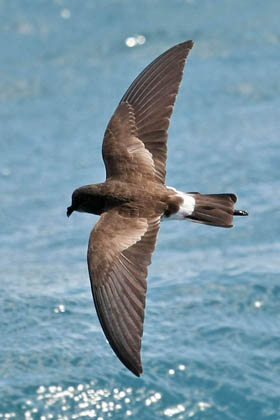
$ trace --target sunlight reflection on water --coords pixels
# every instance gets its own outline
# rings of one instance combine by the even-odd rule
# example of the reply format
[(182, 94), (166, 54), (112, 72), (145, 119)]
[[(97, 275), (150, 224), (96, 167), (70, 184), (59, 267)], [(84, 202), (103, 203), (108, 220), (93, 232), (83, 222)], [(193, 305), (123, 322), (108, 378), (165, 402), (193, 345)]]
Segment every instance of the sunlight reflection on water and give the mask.
[(134, 35), (136, 36), (128, 37), (125, 41), (126, 46), (130, 48), (134, 47), (138, 45), (143, 45), (146, 41), (146, 40), (145, 36), (141, 35)]
[[(142, 388), (134, 389), (132, 387), (107, 389), (98, 387), (94, 381), (89, 383), (65, 387), (59, 385), (39, 386), (36, 391), (37, 397), (34, 399), (26, 399), (22, 406), (22, 414), (26, 420), (45, 420), (49, 419), (66, 420), (84, 418), (94, 418), (98, 420), (103, 420), (111, 418), (126, 418), (141, 412), (146, 406), (146, 410), (152, 409), (151, 413), (155, 411), (155, 404), (160, 406), (155, 412), (168, 418), (173, 417), (180, 419), (192, 417), (198, 411), (204, 411), (211, 407), (211, 403), (200, 401), (191, 405), (187, 399), (174, 406), (166, 406), (166, 402), (161, 392), (152, 390), (148, 391)], [(0, 418), (6, 420), (17, 417), (15, 412), (7, 412), (5, 413), (0, 413)], [(183, 365), (178, 365), (178, 370), (184, 370)], [(185, 412), (184, 416), (181, 414)]]

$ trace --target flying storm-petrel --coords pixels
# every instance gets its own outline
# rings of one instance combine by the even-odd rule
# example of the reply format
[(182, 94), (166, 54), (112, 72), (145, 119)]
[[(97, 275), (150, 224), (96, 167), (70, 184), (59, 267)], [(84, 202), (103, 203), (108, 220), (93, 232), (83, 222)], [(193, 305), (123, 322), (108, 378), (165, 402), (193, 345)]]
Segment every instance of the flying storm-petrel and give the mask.
[(89, 238), (88, 253), (88, 265), (93, 297), (97, 313), (104, 332), (113, 350), (124, 365), (138, 377), (142, 373), (141, 354), (146, 291), (147, 268), (156, 244), (157, 236), (162, 218), (188, 220), (209, 225), (229, 228), (233, 226), (233, 216), (248, 215), (246, 211), (233, 209), (238, 197), (234, 194), (201, 194), (197, 192), (185, 193), (165, 185), (168, 129), (172, 112), (182, 77), (186, 59), (193, 45), (193, 41), (187, 41), (173, 47), (161, 55), (145, 68), (131, 85), (121, 100), (107, 127), (104, 137), (102, 151), (106, 169), (106, 181), (100, 184), (83, 186), (73, 191), (72, 204), (67, 210), (67, 216), (76, 211), (101, 215)]

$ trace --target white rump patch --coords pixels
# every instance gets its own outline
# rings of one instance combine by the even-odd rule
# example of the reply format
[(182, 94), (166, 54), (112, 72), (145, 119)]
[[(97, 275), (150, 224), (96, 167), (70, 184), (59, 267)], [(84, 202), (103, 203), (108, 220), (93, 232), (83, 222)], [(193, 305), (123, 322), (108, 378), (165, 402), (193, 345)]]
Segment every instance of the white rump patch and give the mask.
[(195, 208), (195, 199), (192, 195), (179, 191), (172, 187), (166, 187), (168, 188), (174, 191), (175, 191), (177, 196), (182, 198), (184, 201), (180, 207), (178, 212), (168, 217), (168, 219), (175, 220), (182, 220), (189, 216), (191, 216)]

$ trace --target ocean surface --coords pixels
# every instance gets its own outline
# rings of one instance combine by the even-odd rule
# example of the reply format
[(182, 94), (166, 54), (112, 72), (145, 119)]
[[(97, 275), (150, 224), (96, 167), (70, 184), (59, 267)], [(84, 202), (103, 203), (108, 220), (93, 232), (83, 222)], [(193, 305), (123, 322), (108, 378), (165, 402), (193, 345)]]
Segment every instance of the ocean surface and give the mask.
[[(280, 414), (280, 45), (280, 0), (137, 0), (0, 0), (0, 134), (0, 419), (68, 420), (72, 419), (123, 420), (127, 418), (142, 420), (170, 419), (221, 420), (280, 420)], [(92, 300), (86, 262), (88, 236), (98, 217), (75, 213), (68, 219), (65, 214), (74, 189), (84, 184), (102, 182), (105, 174), (101, 153), (103, 134), (107, 123), (125, 90), (142, 69), (161, 53), (175, 44), (193, 38), (195, 45), (190, 55), (169, 132), (168, 184), (182, 190), (209, 193), (233, 192), (238, 195), (238, 208), (249, 210), (248, 218), (237, 218), (234, 229), (220, 229), (184, 222), (163, 222), (149, 274), (142, 356), (144, 373), (139, 380), (120, 363), (106, 341), (98, 321)]]

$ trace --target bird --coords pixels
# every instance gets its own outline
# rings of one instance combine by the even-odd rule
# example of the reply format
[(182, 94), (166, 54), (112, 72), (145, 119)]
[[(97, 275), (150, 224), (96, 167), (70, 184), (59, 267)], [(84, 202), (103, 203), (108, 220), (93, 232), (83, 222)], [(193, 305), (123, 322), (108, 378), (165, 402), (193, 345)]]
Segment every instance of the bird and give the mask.
[(211, 194), (201, 194), (197, 192), (183, 192), (165, 185), (168, 130), (172, 113), (182, 78), (186, 60), (194, 44), (191, 40), (176, 45), (164, 52), (143, 70), (130, 86), (120, 101), (105, 131), (102, 148), (102, 154), (106, 171), (106, 180), (102, 183), (82, 186), (73, 191), (71, 206), (66, 209), (68, 218), (74, 211), (101, 215), (89, 238), (87, 258), (91, 289), (96, 310), (101, 326), (108, 341), (119, 360), (134, 374), (139, 377), (143, 372), (141, 354), (147, 284), (147, 272), (156, 243), (161, 221), (165, 219), (187, 220), (213, 226), (228, 228), (233, 227), (233, 216), (248, 216), (248, 211), (235, 209), (237, 197), (234, 193)]

